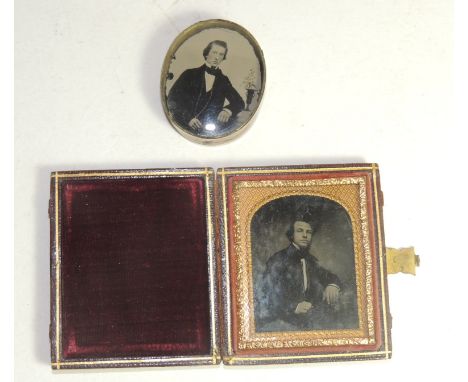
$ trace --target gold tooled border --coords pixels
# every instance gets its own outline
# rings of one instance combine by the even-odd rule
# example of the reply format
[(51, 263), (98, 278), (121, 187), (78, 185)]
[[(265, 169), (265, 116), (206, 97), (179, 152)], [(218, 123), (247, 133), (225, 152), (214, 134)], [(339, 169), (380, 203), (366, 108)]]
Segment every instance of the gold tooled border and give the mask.
[(384, 330), (384, 343), (386, 354), (387, 352), (386, 358), (389, 359), (388, 333), (387, 322), (387, 308), (386, 289), (386, 285), (384, 271), (384, 257), (382, 239), (381, 217), (380, 214), (380, 202), (378, 193), (377, 182), (377, 171), (378, 167), (373, 164), (372, 167), (372, 174), (374, 194), (374, 198), (376, 214), (377, 226), (378, 245), (380, 268), (380, 281), (382, 304)]
[(350, 171), (360, 171), (371, 170), (375, 167), (371, 166), (363, 166), (361, 167), (322, 167), (306, 168), (308, 167), (300, 168), (275, 168), (241, 169), (237, 170), (233, 169), (222, 169), (218, 172), (221, 174), (230, 175), (255, 174), (260, 174), (293, 173), (300, 173), (323, 172)]
[[(168, 364), (217, 364), (220, 358), (217, 342), (217, 308), (215, 300), (216, 293), (214, 251), (212, 204), (214, 199), (212, 186), (209, 177), (214, 175), (214, 170), (207, 168), (202, 169), (144, 170), (82, 171), (53, 172), (51, 176), (54, 180), (54, 186), (55, 202), (54, 206), (55, 228), (55, 292), (55, 359), (51, 363), (52, 368), (59, 370), (63, 367), (94, 367), (116, 365), (128, 365), (139, 364), (153, 366)], [(86, 178), (95, 177), (100, 179), (110, 177), (114, 178), (137, 177), (193, 176), (196, 175), (203, 175), (205, 182), (206, 212), (208, 261), (210, 305), (210, 329), (211, 355), (207, 356), (124, 358), (107, 359), (92, 361), (64, 361), (60, 358), (62, 354), (61, 331), (61, 286), (60, 282), (61, 268), (61, 234), (59, 218), (61, 205), (59, 195), (60, 188), (59, 179), (64, 178)]]
[(333, 166), (328, 167), (324, 166), (310, 167), (306, 166), (298, 168), (287, 167), (255, 168), (219, 168), (218, 173), (222, 181), (222, 189), (223, 205), (222, 218), (224, 229), (224, 245), (222, 249), (225, 253), (224, 262), (225, 260), (226, 272), (224, 280), (225, 287), (229, 286), (230, 280), (229, 263), (229, 247), (227, 230), (228, 222), (228, 212), (226, 206), (227, 200), (226, 193), (226, 175), (267, 174), (307, 173), (324, 172), (357, 171), (372, 171), (373, 182), (371, 185), (371, 190), (375, 196), (374, 202), (377, 213), (377, 235), (376, 239), (379, 249), (378, 257), (380, 270), (381, 298), (380, 305), (381, 303), (383, 311), (384, 351), (345, 353), (335, 353), (289, 356), (282, 355), (275, 357), (262, 356), (258, 357), (242, 356), (243, 357), (231, 356), (234, 352), (232, 345), (231, 336), (232, 336), (230, 291), (223, 292), (226, 320), (229, 324), (225, 329), (225, 335), (228, 339), (227, 356), (223, 358), (224, 363), (228, 365), (247, 363), (263, 363), (269, 360), (285, 361), (296, 360), (307, 360), (316, 358), (345, 359), (349, 357), (365, 358), (371, 356), (376, 356), (385, 355), (385, 359), (389, 359), (392, 353), (388, 345), (388, 329), (386, 313), (387, 311), (387, 301), (385, 293), (385, 282), (383, 252), (382, 233), (380, 219), (380, 206), (377, 194), (378, 192), (376, 176), (376, 172), (378, 168), (378, 164), (372, 163), (373, 164)]
[(225, 329), (227, 345), (227, 355), (229, 356), (233, 354), (232, 344), (231, 323), (232, 325), (231, 308), (230, 274), (229, 255), (228, 223), (227, 218), (228, 213), (227, 208), (227, 204), (226, 187), (225, 176), (223, 172), (221, 172), (222, 188), (223, 212), (222, 210), (223, 216), (224, 252), (223, 261), (225, 269), (225, 278), (223, 281), (224, 286), (223, 290), (225, 303), (225, 307), (224, 311), (226, 324)]
[(65, 367), (72, 368), (75, 366), (94, 367), (114, 365), (122, 365), (123, 367), (130, 366), (135, 364), (140, 365), (154, 366), (167, 364), (176, 365), (184, 363), (190, 364), (191, 363), (195, 364), (198, 363), (215, 364), (213, 361), (213, 356), (198, 357), (194, 356), (192, 357), (166, 357), (142, 359), (137, 358), (121, 359), (107, 359), (95, 361), (70, 361), (52, 362), (51, 364), (53, 368), (60, 369)]
[[(365, 178), (351, 175), (343, 178), (280, 180), (274, 182), (290, 189), (295, 184), (301, 184), (296, 187), (354, 185), (358, 186), (359, 201), (357, 206), (358, 220), (339, 199), (323, 192), (316, 191), (312, 194), (333, 200), (346, 210), (352, 222), (353, 232), (359, 230), (361, 238), (358, 242), (354, 241), (356, 262), (362, 257), (363, 261), (360, 271), (365, 279), (364, 283), (357, 281), (359, 299), (360, 303), (364, 300), (365, 304), (359, 304), (359, 330), (335, 330), (321, 331), (323, 338), (317, 338), (317, 333), (310, 332), (306, 335), (302, 332), (271, 332), (266, 334), (253, 332), (253, 314), (248, 320), (249, 313), (246, 309), (246, 300), (252, 307), (253, 301), (251, 279), (248, 286), (242, 282), (242, 276), (246, 272), (251, 276), (251, 260), (249, 255), (246, 260), (237, 262), (238, 268), (238, 288), (239, 294), (237, 298), (239, 308), (238, 317), (239, 327), (239, 349), (265, 347), (286, 348), (290, 347), (289, 340), (298, 341), (303, 341), (308, 344), (299, 347), (315, 346), (309, 342), (316, 342), (317, 346), (346, 344), (351, 345), (375, 344), (373, 291), (371, 278), (366, 277), (372, 266), (372, 262), (369, 244), (369, 231), (367, 218), (368, 214), (367, 207), (367, 196), (365, 192), (367, 182)], [(239, 220), (239, 210), (240, 204), (239, 195), (234, 189), (247, 188), (252, 188), (254, 183), (258, 187), (268, 187), (271, 181), (260, 180), (239, 181), (234, 187), (233, 193), (235, 222)], [(291, 191), (269, 194), (267, 198), (259, 199), (260, 204), (255, 204), (247, 214), (249, 223), (255, 212), (263, 205), (277, 198), (292, 195)], [(235, 223), (236, 230), (235, 239), (236, 253), (245, 252), (241, 248), (241, 241), (238, 224)], [(342, 333), (347, 333), (343, 338), (335, 333)], [(250, 244), (250, 235), (247, 240)], [(362, 319), (366, 316), (366, 322)], [(357, 255), (362, 252), (362, 256)], [(333, 336), (328, 338), (328, 334)]]
[(65, 178), (98, 177), (133, 177), (150, 176), (154, 177), (159, 176), (167, 176), (190, 175), (207, 175), (207, 169), (204, 170), (176, 170), (178, 171), (172, 170), (140, 170), (142, 171), (135, 170), (98, 171), (74, 172), (58, 172), (52, 173), (55, 175), (56, 179), (61, 178)]
[(387, 359), (392, 352), (386, 351), (374, 351), (372, 352), (358, 352), (352, 353), (330, 354), (297, 355), (287, 356), (275, 356), (253, 357), (248, 356), (230, 357), (224, 361), (229, 365), (242, 364), (260, 362), (280, 360), (281, 361), (296, 361), (316, 359), (338, 358), (342, 359), (351, 358), (359, 358), (366, 359), (372, 356), (383, 356), (385, 355)]
[(204, 176), (205, 180), (206, 208), (206, 217), (208, 240), (207, 244), (208, 254), (209, 277), (210, 281), (209, 285), (210, 303), (211, 331), (211, 344), (213, 363), (215, 363), (220, 354), (217, 342), (218, 334), (217, 321), (217, 288), (216, 277), (217, 273), (216, 268), (216, 263), (214, 253), (215, 242), (213, 233), (214, 231), (213, 223), (214, 215), (213, 217), (214, 208), (212, 208), (213, 194), (213, 182), (210, 182), (210, 177), (214, 175), (214, 171), (207, 168), (206, 167)]
[(58, 175), (59, 174), (55, 173), (55, 241), (55, 257), (54, 261), (55, 265), (55, 302), (56, 306), (55, 313), (55, 325), (56, 323), (55, 331), (56, 329), (55, 338), (56, 341), (55, 346), (55, 360), (57, 364), (57, 368), (60, 369), (61, 345), (61, 306), (60, 293), (61, 287), (60, 283), (61, 267), (61, 244), (59, 217), (59, 209), (60, 205), (59, 200), (59, 186)]

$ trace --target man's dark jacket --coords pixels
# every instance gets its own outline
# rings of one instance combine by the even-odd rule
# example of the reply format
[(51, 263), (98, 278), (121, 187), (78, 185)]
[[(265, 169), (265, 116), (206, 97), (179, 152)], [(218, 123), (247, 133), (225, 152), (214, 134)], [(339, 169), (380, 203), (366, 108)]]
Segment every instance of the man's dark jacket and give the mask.
[[(206, 65), (202, 65), (201, 67), (185, 70), (176, 81), (170, 90), (168, 96), (168, 108), (177, 122), (186, 127), (192, 118), (198, 118), (204, 125), (208, 123), (217, 123), (217, 116), (224, 108), (229, 109), (232, 113), (230, 121), (244, 108), (244, 102), (239, 93), (235, 90), (227, 76), (224, 75), (220, 69), (216, 70), (215, 78), (212, 89), (206, 93), (205, 74)], [(229, 102), (225, 107), (224, 105), (226, 98)]]
[[(263, 293), (265, 300), (269, 320), (280, 319), (291, 321), (297, 318), (294, 312), (298, 304), (303, 301), (308, 301), (315, 307), (323, 303), (323, 292), (327, 285), (334, 284), (341, 287), (339, 278), (336, 275), (322, 267), (318, 263), (318, 259), (311, 255), (307, 252), (298, 250), (292, 243), (290, 246), (276, 253), (269, 258), (266, 264), (263, 283)], [(308, 287), (304, 292), (304, 284), (303, 269), (301, 259), (304, 258), (306, 263)]]

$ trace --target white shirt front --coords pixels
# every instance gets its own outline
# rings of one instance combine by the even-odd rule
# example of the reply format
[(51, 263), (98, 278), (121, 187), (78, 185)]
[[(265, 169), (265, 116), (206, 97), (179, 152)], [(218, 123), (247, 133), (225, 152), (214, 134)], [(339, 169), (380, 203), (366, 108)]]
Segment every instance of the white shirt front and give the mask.
[(307, 274), (306, 261), (303, 257), (301, 260), (302, 265), (303, 277), (303, 291), (305, 292), (307, 290), (308, 282)]
[[(303, 277), (303, 291), (305, 292), (307, 290), (308, 286), (307, 267), (305, 258), (302, 258), (301, 261)], [(326, 286), (332, 286), (340, 290), (340, 288), (338, 285), (334, 284), (329, 284)], [(300, 248), (296, 243), (292, 242), (292, 243), (296, 249), (300, 250)]]
[[(306, 262), (305, 258), (301, 258), (302, 271), (303, 275), (303, 289), (304, 293), (306, 291), (308, 287), (308, 283), (307, 270)], [(296, 249), (301, 250), (299, 246), (296, 243), (292, 242), (292, 243)]]
[(212, 88), (215, 80), (215, 76), (205, 71), (205, 78), (206, 92), (209, 92)]

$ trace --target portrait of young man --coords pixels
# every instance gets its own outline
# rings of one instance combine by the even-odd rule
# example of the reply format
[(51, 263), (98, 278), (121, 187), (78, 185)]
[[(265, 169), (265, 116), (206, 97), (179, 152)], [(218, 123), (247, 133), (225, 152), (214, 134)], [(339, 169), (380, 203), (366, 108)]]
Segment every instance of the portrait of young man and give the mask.
[[(319, 217), (307, 212), (306, 213), (292, 217), (285, 235), (289, 244), (278, 251), (269, 255), (263, 267), (263, 272), (257, 274), (254, 284), (258, 289), (256, 293), (257, 298), (255, 310), (256, 326), (256, 331), (310, 330), (335, 329), (357, 327), (358, 323), (355, 292), (347, 280), (343, 281), (337, 274), (327, 267), (323, 266), (317, 257), (311, 253), (311, 246), (320, 225)], [(323, 231), (321, 241), (326, 241), (324, 235)], [(332, 235), (339, 235), (338, 231)], [(327, 231), (332, 230), (328, 226)], [(340, 268), (339, 263), (336, 268)]]
[(206, 130), (218, 133), (228, 129), (234, 121), (236, 117), (245, 107), (244, 101), (229, 79), (222, 71), (221, 66), (228, 56), (228, 46), (225, 41), (213, 40), (202, 51), (204, 62), (201, 66), (183, 71), (169, 91), (167, 99), (167, 105), (170, 113), (178, 124), (195, 134)]

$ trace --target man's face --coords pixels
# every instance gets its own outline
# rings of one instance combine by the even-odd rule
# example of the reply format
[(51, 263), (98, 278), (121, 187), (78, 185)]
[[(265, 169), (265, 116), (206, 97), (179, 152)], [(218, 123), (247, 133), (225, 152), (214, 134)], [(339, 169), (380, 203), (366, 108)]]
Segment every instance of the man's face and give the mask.
[(312, 237), (312, 230), (311, 225), (307, 223), (302, 221), (296, 221), (294, 224), (293, 242), (301, 248), (306, 249), (310, 246)]
[(209, 66), (219, 66), (219, 64), (223, 61), (225, 56), (226, 50), (225, 48), (219, 45), (215, 44), (213, 44), (206, 58), (206, 61)]

